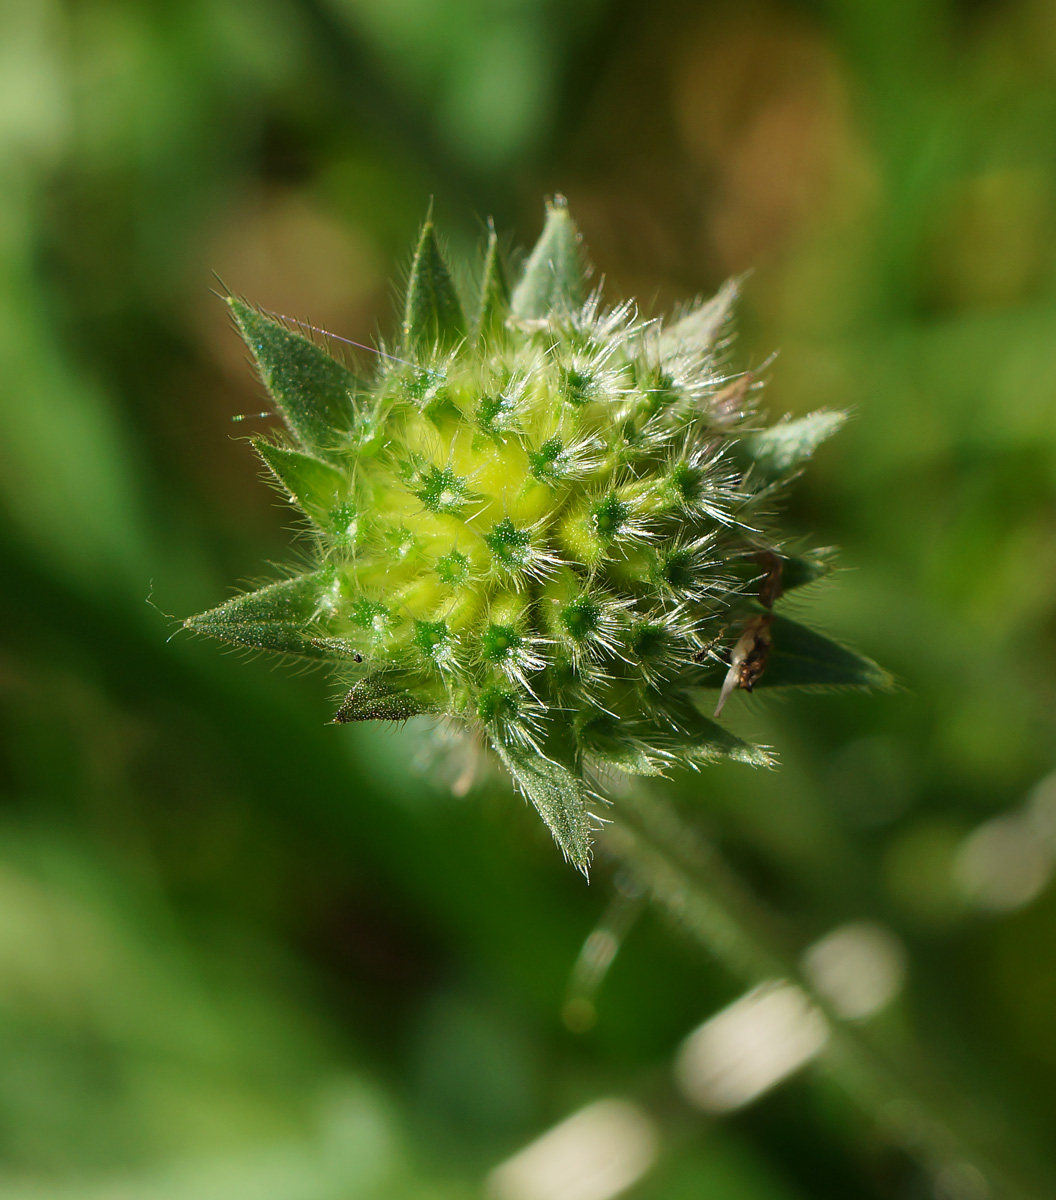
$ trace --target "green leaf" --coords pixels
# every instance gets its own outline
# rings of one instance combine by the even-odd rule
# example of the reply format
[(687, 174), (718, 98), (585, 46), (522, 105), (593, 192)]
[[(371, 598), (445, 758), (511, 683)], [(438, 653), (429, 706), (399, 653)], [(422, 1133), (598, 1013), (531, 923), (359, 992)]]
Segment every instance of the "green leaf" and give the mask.
[(368, 677), (358, 682), (347, 694), (334, 718), (334, 723), (346, 723), (373, 720), (385, 720), (402, 721), (432, 710), (435, 706), (424, 699), (413, 694), (404, 687), (402, 679), (390, 673), (383, 673)]
[(824, 547), (811, 550), (801, 555), (782, 556), (782, 575), (781, 582), (782, 592), (786, 593), (825, 577), (835, 569), (835, 557), (837, 552), (835, 547)]
[(663, 765), (645, 753), (636, 742), (628, 722), (619, 720), (608, 714), (602, 714), (578, 724), (577, 738), (582, 750), (601, 766), (615, 769), (627, 774), (643, 776), (657, 776), (663, 774)]
[(665, 707), (677, 725), (677, 731), (667, 738), (667, 748), (676, 759), (690, 766), (727, 759), (754, 766), (773, 766), (773, 756), (764, 748), (744, 741), (704, 714), (697, 708), (690, 695), (683, 694), (679, 696), (672, 696)]
[(432, 221), (428, 219), (422, 227), (412, 264), (406, 299), (403, 326), (404, 349), (410, 353), (420, 346), (450, 345), (465, 335), (465, 318), (452, 280), (441, 253)]
[(496, 738), (493, 745), (519, 788), (535, 807), (567, 859), (586, 876), (591, 856), (590, 825), (585, 791), (582, 781), (563, 766), (531, 748), (517, 744), (506, 744)]
[(275, 406), (298, 441), (308, 452), (329, 456), (354, 424), (353, 396), (359, 384), (351, 372), (314, 343), (232, 297), (228, 301), (239, 330), (254, 356), (263, 381), (274, 401)]
[(846, 422), (846, 413), (826, 410), (820, 410), (802, 418), (782, 421), (771, 428), (749, 436), (743, 443), (744, 452), (769, 479), (778, 479), (796, 470), (811, 457), (820, 444), (835, 433)]
[(243, 646), (317, 659), (358, 660), (357, 648), (343, 639), (323, 636), (312, 628), (333, 585), (332, 573), (323, 571), (303, 575), (266, 586), (256, 591), (236, 597), (213, 609), (184, 621), (185, 628)]
[(586, 276), (580, 235), (568, 211), (567, 202), (562, 196), (556, 196), (548, 205), (543, 232), (527, 260), (522, 277), (513, 292), (511, 305), (513, 317), (524, 320), (544, 320), (554, 313), (568, 313), (581, 306), (585, 298)]
[(750, 585), (757, 596), (767, 585), (767, 576), (775, 564), (780, 564), (779, 586), (776, 597), (826, 577), (835, 569), (836, 547), (825, 547), (806, 551), (801, 554), (786, 554), (775, 551), (765, 551), (745, 556), (742, 560), (732, 565), (732, 572), (740, 583), (746, 587)]
[(493, 226), (489, 224), (489, 231), (482, 280), (479, 312), (475, 328), (478, 339), (486, 339), (493, 336), (502, 329), (510, 310), (509, 292), (498, 244), (498, 239)]
[[(766, 666), (754, 689), (769, 687), (833, 687), (889, 689), (893, 687), (892, 677), (872, 660), (836, 642), (828, 637), (780, 615), (775, 615), (770, 626), (772, 644)], [(717, 666), (708, 670), (702, 681), (703, 686), (720, 687), (726, 672), (725, 667)]]
[(892, 677), (872, 660), (798, 623), (776, 615), (771, 626), (772, 647), (768, 664), (757, 686), (783, 687), (820, 686), (890, 689), (893, 685)]
[(298, 507), (321, 528), (333, 532), (343, 523), (347, 528), (349, 516), (343, 511), (350, 484), (345, 476), (327, 463), (303, 453), (277, 446), (259, 438), (254, 438), (253, 443), (255, 449)]
[(643, 752), (640, 748), (627, 741), (614, 740), (606, 744), (585, 749), (593, 763), (601, 767), (620, 771), (625, 774), (650, 777), (660, 776), (664, 774), (663, 765)]
[(728, 280), (714, 297), (697, 303), (676, 321), (661, 331), (659, 342), (660, 362), (666, 363), (680, 356), (707, 354), (712, 350), (728, 321), (734, 304), (739, 296), (739, 286), (736, 280)]

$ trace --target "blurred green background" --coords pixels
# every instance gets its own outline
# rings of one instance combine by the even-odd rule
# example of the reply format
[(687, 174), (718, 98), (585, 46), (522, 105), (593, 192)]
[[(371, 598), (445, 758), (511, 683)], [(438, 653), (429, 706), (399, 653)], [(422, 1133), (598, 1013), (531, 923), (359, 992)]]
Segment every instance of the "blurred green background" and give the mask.
[(904, 991), (878, 1020), (891, 1043), (925, 1046), (937, 1088), (965, 1098), (1006, 1155), (1051, 1161), (1056, 1132), (1056, 889), (1047, 887), (1056, 840), (1056, 49), (1055, 0), (653, 0), (57, 0), (0, 0), (0, 700), (0, 1194), (12, 1200), (312, 1200), (479, 1196), (494, 1166), (574, 1111), (606, 1096), (630, 1098), (654, 1124), (657, 1160), (628, 1194), (641, 1200), (817, 1200), (822, 1197), (986, 1200), (970, 1169), (929, 1175), (813, 1069), (723, 1120), (696, 1114), (673, 1085), (671, 1060), (685, 1035), (744, 989), (658, 913), (644, 913), (627, 936), (583, 1033), (561, 1021), (575, 956), (613, 897), (612, 868), (600, 861), (589, 885), (563, 865), (542, 825), (500, 781), (458, 800), (413, 766), (419, 731), (327, 727), (334, 691), (326, 679), (177, 635), (173, 619), (209, 607), (287, 558), (292, 515), (263, 484), (244, 435), (264, 429), (262, 394), (214, 287), (365, 343), (392, 329), (395, 287), (430, 195), (454, 255), (473, 253), (488, 215), (521, 246), (537, 236), (545, 193), (567, 193), (610, 299), (634, 296), (653, 314), (748, 270), (735, 361), (766, 367), (771, 412), (850, 407), (854, 418), (796, 489), (790, 520), (814, 544), (840, 543), (845, 571), (801, 601), (821, 626), (883, 662), (903, 685), (896, 695), (735, 699), (734, 725), (778, 748), (779, 771), (723, 766), (672, 781), (667, 790), (805, 945), (851, 919), (881, 921), (910, 951)]

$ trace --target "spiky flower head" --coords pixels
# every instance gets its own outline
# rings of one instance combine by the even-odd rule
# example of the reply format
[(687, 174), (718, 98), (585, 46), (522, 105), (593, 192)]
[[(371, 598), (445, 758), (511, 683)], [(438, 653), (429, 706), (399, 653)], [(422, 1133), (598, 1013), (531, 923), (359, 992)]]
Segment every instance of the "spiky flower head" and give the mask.
[(272, 474), (310, 524), (315, 568), (239, 597), (185, 622), (189, 628), (245, 646), (329, 661), (349, 688), (335, 721), (402, 720), (422, 713), (450, 716), (491, 744), (570, 860), (584, 871), (589, 863), (594, 789), (608, 770), (653, 776), (673, 764), (696, 765), (723, 757), (764, 764), (769, 757), (714, 721), (731, 691), (762, 685), (875, 685), (885, 680), (875, 664), (772, 611), (780, 595), (827, 572), (828, 553), (790, 555), (773, 526), (774, 497), (842, 418), (828, 411), (766, 427), (758, 414), (753, 376), (726, 374), (723, 357), (734, 284), (668, 322), (640, 319), (630, 303), (607, 309), (588, 285), (581, 240), (562, 198), (549, 203), (543, 233), (510, 292), (493, 230), (469, 320), (428, 220), (421, 231), (411, 270), (398, 346), (378, 350), (369, 380), (359, 377), (326, 347), (233, 298), (228, 302), (287, 432), (278, 440), (253, 443)]

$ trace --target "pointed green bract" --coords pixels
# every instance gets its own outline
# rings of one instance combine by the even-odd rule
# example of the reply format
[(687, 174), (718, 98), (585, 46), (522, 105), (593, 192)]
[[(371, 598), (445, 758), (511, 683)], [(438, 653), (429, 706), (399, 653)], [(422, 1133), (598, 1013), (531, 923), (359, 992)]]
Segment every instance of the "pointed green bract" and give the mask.
[(513, 291), (511, 305), (512, 315), (518, 319), (534, 321), (546, 319), (556, 314), (569, 315), (583, 304), (586, 288), (586, 273), (580, 235), (570, 215), (564, 197), (555, 197), (548, 207), (543, 233), (527, 260), (522, 277)]
[(891, 676), (872, 660), (807, 627), (781, 616), (775, 616), (771, 627), (773, 646), (766, 670), (759, 682), (759, 686), (782, 687), (837, 687), (889, 689), (894, 685)]
[(774, 758), (765, 748), (744, 741), (701, 712), (689, 694), (672, 697), (668, 711), (676, 726), (676, 731), (670, 737), (670, 748), (673, 759), (697, 765), (726, 759), (754, 766), (771, 766)]
[(737, 579), (758, 598), (760, 591), (770, 593), (764, 603), (768, 608), (776, 598), (828, 576), (835, 570), (836, 548), (826, 547), (797, 554), (787, 554), (775, 550), (753, 555), (744, 562), (736, 565), (733, 573)]
[(351, 688), (334, 717), (334, 722), (339, 724), (372, 720), (403, 721), (430, 711), (431, 706), (427, 700), (408, 691), (403, 685), (403, 680), (380, 674), (366, 677)]
[(729, 280), (714, 297), (699, 301), (668, 327), (662, 330), (658, 339), (661, 362), (670, 362), (684, 355), (705, 355), (712, 352), (729, 322), (733, 308), (739, 293), (738, 281)]
[(266, 586), (256, 591), (236, 597), (213, 609), (184, 621), (185, 628), (242, 646), (322, 660), (355, 660), (358, 652), (354, 644), (340, 637), (330, 637), (318, 624), (321, 613), (326, 610), (333, 585), (333, 576), (329, 571), (307, 574)]
[(254, 356), (263, 381), (287, 426), (306, 451), (328, 457), (343, 443), (354, 422), (354, 396), (358, 387), (357, 379), (350, 371), (314, 343), (234, 298), (227, 298), (238, 328)]
[[(780, 615), (775, 615), (770, 625), (771, 646), (765, 668), (754, 684), (754, 689), (786, 687), (890, 689), (893, 685), (892, 677), (872, 660), (824, 635)], [(705, 681), (708, 686), (721, 687), (726, 667), (714, 665), (708, 668)]]
[(406, 297), (403, 322), (403, 340), (405, 351), (412, 355), (419, 348), (431, 349), (435, 345), (450, 347), (466, 334), (465, 320), (461, 304), (439, 246), (432, 220), (427, 220), (422, 228), (412, 264)]
[(568, 861), (586, 875), (590, 862), (590, 821), (584, 785), (570, 770), (530, 747), (496, 741), (495, 748), (519, 788), (531, 802), (547, 826)]
[(343, 473), (319, 459), (255, 438), (252, 444), (271, 471), (297, 505), (319, 528), (335, 534), (348, 527), (351, 517), (347, 510), (349, 481)]
[(595, 770), (614, 770), (632, 776), (656, 777), (664, 775), (664, 764), (649, 755), (631, 741), (613, 740), (589, 748), (586, 755)]
[(503, 328), (510, 311), (510, 296), (498, 243), (498, 237), (493, 227), (489, 227), (489, 231), (483, 270), (478, 318), (475, 326), (478, 339), (488, 340)]
[(319, 569), (227, 602), (186, 625), (238, 645), (331, 662), (346, 692), (334, 722), (404, 721), (424, 712), (465, 727), (477, 746), (489, 741), (571, 862), (587, 871), (593, 818), (584, 776), (655, 775), (725, 759), (763, 767), (772, 761), (767, 749), (743, 741), (707, 715), (715, 705), (706, 687), (721, 687), (721, 709), (737, 691), (768, 687), (885, 686), (891, 681), (872, 661), (775, 613), (785, 595), (831, 570), (831, 551), (790, 552), (773, 510), (781, 489), (843, 417), (822, 412), (761, 431), (757, 380), (720, 364), (736, 282), (671, 321), (638, 319), (632, 305), (604, 308), (599, 294), (586, 295), (584, 256), (568, 209), (560, 198), (547, 207), (545, 228), (509, 298), (494, 230), (490, 229), (472, 327), (469, 331), (430, 219), (421, 231), (405, 303), (402, 352), (376, 356), (372, 382), (363, 385), (315, 344), (233, 300), (232, 308), (298, 445), (255, 441), (261, 459), (315, 528), (309, 545)]
[(664, 761), (657, 756), (648, 754), (643, 748), (641, 740), (635, 737), (632, 722), (621, 722), (612, 716), (605, 714), (580, 723), (577, 728), (577, 739), (584, 752), (595, 766), (621, 771), (626, 774), (645, 776), (658, 776), (663, 774)]
[(744, 446), (745, 452), (758, 469), (768, 478), (777, 479), (792, 473), (801, 467), (813, 454), (819, 445), (835, 433), (846, 422), (846, 414), (834, 411), (820, 410), (802, 418), (782, 422), (745, 439)]
[(823, 547), (802, 554), (784, 557), (781, 584), (781, 591), (785, 593), (817, 581), (830, 575), (835, 568), (836, 551), (834, 547)]

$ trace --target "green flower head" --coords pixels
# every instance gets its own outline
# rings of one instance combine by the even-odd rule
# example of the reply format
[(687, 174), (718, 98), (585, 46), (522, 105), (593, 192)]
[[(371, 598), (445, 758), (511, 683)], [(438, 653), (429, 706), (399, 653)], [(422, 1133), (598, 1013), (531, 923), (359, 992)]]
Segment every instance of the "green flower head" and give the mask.
[(730, 733), (715, 720), (731, 692), (761, 686), (869, 686), (886, 682), (876, 665), (773, 611), (780, 595), (829, 571), (828, 553), (791, 554), (772, 521), (776, 497), (842, 417), (828, 411), (767, 427), (756, 406), (758, 386), (749, 374), (729, 375), (723, 363), (734, 284), (668, 321), (642, 320), (630, 303), (608, 308), (589, 290), (581, 240), (563, 199), (549, 204), (543, 233), (510, 291), (493, 231), (475, 296), (458, 294), (429, 221), (415, 251), (398, 346), (380, 349), (370, 378), (361, 378), (319, 344), (233, 298), (228, 301), (286, 430), (278, 441), (257, 440), (256, 449), (290, 500), (309, 521), (317, 566), (187, 620), (187, 627), (237, 644), (328, 661), (349, 687), (336, 721), (401, 720), (420, 714), (445, 715), (484, 735), (570, 860), (584, 871), (589, 863), (594, 789), (609, 770), (649, 776), (723, 757), (766, 764), (769, 755)]

